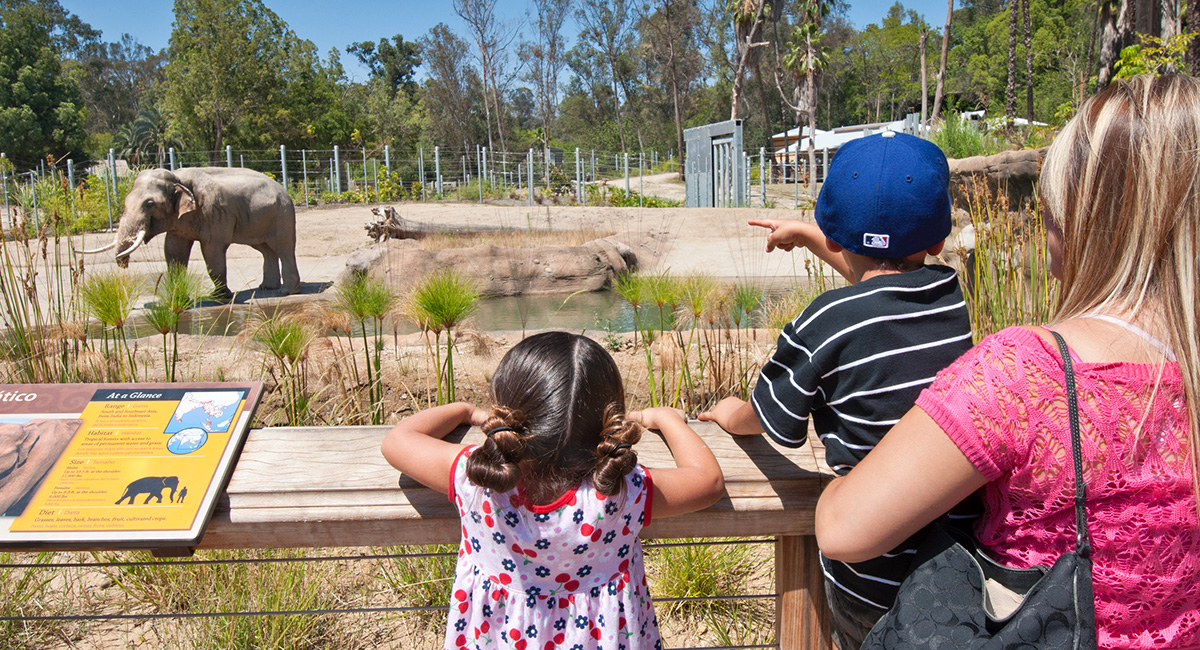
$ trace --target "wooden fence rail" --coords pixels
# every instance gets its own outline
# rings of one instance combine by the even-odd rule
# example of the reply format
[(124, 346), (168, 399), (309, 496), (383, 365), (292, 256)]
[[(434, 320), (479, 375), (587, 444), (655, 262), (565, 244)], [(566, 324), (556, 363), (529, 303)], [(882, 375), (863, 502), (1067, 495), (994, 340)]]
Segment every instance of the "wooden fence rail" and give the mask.
[[(457, 543), (461, 534), (457, 514), (447, 498), (394, 471), (383, 459), (378, 448), (389, 426), (359, 427), (281, 427), (250, 430), (237, 465), (199, 548), (251, 549), (256, 548), (370, 546)], [(799, 450), (782, 450), (761, 437), (732, 437), (710, 423), (691, 422), (721, 462), (727, 494), (709, 509), (683, 516), (655, 520), (641, 533), (644, 538), (692, 538), (746, 536), (775, 536), (776, 623), (780, 650), (814, 650), (831, 648), (822, 578), (814, 535), (814, 509), (822, 488), (832, 476), (823, 463), (823, 448), (815, 438)], [(658, 436), (647, 433), (636, 447), (640, 462), (651, 468), (674, 466), (668, 449)], [(482, 433), (464, 427), (448, 436), (449, 441), (482, 442)]]

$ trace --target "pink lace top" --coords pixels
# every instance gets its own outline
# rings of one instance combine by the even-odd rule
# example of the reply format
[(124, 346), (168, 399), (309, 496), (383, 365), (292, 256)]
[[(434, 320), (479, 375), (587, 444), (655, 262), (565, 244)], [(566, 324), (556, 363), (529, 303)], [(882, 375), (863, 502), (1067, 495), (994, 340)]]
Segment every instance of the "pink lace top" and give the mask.
[[(1076, 361), (1088, 518), (1094, 552), (1094, 584), (1099, 645), (1105, 648), (1200, 648), (1200, 523), (1192, 490), (1191, 461), (1181, 379), (1177, 364), (1083, 363)], [(984, 490), (985, 513), (976, 527), (977, 538), (997, 560), (1014, 567), (1051, 564), (1074, 545), (1073, 474), (1063, 369), (1058, 349), (1028, 329), (1010, 328), (989, 337), (942, 372), (917, 401), (989, 481)]]

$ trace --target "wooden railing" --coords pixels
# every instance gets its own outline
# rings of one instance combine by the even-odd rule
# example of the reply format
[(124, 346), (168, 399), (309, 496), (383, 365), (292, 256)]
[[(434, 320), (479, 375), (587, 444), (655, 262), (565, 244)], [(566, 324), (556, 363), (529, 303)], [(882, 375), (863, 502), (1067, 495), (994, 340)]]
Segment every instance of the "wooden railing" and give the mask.
[[(365, 427), (308, 427), (255, 429), (250, 432), (229, 484), (201, 541), (200, 548), (254, 549), (259, 548), (367, 546), (457, 543), (461, 532), (457, 514), (445, 496), (423, 487), (386, 464), (378, 448), (389, 427)], [(796, 451), (780, 449), (762, 436), (733, 437), (711, 424), (692, 422), (719, 460), (725, 475), (726, 495), (709, 509), (683, 516), (655, 520), (642, 533), (643, 538), (683, 538), (775, 536), (776, 625), (779, 647), (783, 650), (831, 649), (823, 584), (814, 535), (814, 510), (820, 492), (832, 475), (824, 466), (822, 445), (814, 439)], [(640, 462), (650, 468), (674, 466), (668, 449), (658, 436), (648, 432), (636, 447)], [(482, 433), (463, 427), (447, 439), (482, 442)]]

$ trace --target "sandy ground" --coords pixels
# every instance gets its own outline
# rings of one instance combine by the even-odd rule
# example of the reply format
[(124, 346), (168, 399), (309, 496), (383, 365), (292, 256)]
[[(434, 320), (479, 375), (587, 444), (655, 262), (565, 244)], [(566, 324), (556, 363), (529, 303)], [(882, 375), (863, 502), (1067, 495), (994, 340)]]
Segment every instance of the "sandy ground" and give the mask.
[[(501, 227), (536, 230), (569, 230), (583, 227), (612, 232), (652, 232), (664, 235), (658, 261), (648, 270), (668, 269), (677, 274), (704, 273), (726, 280), (754, 281), (766, 285), (805, 274), (802, 254), (765, 253), (766, 230), (746, 225), (749, 218), (812, 219), (809, 210), (792, 210), (792, 201), (777, 201), (788, 208), (629, 208), (528, 205), (506, 200), (489, 202), (394, 203), (402, 218), (445, 227)], [(323, 292), (343, 274), (349, 255), (372, 245), (363, 224), (376, 219), (369, 205), (305, 208), (297, 211), (297, 259), (305, 295)], [(236, 302), (273, 296), (275, 292), (250, 292), (261, 283), (262, 257), (248, 246), (233, 245), (228, 252), (228, 284), (237, 294)], [(130, 268), (143, 273), (160, 272), (164, 266), (161, 237), (144, 245), (133, 253)], [(665, 174), (645, 178), (646, 195), (683, 200), (684, 184)], [(76, 238), (76, 247), (95, 248), (111, 241), (111, 234), (101, 233)], [(95, 268), (114, 265), (111, 251), (87, 257), (88, 266)], [(198, 246), (194, 246), (189, 268), (201, 274), (206, 269)], [(636, 178), (630, 183), (636, 192)]]

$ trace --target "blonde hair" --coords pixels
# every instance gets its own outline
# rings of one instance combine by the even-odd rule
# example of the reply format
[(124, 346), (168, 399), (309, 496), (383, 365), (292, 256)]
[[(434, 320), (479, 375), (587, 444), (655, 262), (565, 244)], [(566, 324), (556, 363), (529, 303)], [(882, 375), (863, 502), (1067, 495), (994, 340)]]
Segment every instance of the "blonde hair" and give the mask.
[(1200, 490), (1200, 329), (1197, 322), (1200, 288), (1200, 80), (1178, 75), (1156, 77), (1144, 75), (1113, 84), (1087, 101), (1048, 148), (1038, 189), (1044, 211), (1062, 233), (1061, 287), (1057, 321), (1100, 309), (1135, 315), (1152, 308), (1161, 316), (1166, 342), (1178, 358), (1188, 411), (1194, 489)]

